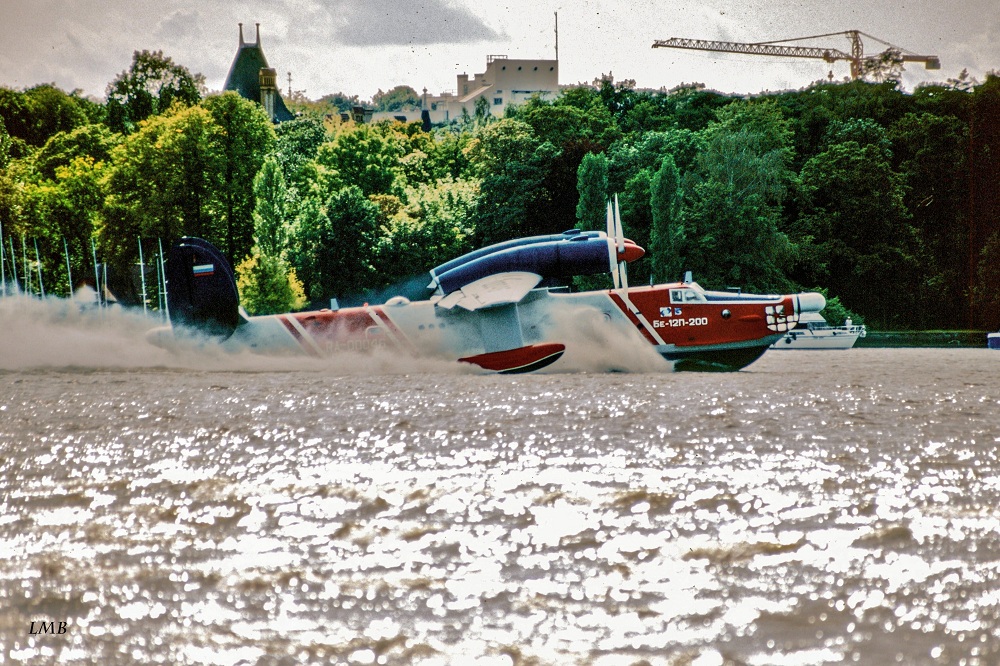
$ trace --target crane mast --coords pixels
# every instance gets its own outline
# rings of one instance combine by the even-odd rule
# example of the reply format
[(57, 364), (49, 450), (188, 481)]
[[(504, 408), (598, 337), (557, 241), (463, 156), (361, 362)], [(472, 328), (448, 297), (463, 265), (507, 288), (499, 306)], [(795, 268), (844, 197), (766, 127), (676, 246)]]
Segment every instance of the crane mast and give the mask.
[[(933, 55), (917, 55), (856, 30), (849, 31), (767, 42), (749, 43), (678, 38), (654, 41), (652, 48), (672, 48), (707, 51), (821, 59), (829, 63), (840, 61), (850, 61), (851, 79), (859, 79), (869, 72), (881, 73), (905, 62), (922, 62), (926, 69), (940, 69), (940, 59)], [(798, 46), (780, 43), (816, 39), (839, 35), (845, 36), (851, 41), (850, 53), (835, 48), (812, 46)], [(887, 45), (887, 49), (877, 55), (865, 57), (861, 35)]]

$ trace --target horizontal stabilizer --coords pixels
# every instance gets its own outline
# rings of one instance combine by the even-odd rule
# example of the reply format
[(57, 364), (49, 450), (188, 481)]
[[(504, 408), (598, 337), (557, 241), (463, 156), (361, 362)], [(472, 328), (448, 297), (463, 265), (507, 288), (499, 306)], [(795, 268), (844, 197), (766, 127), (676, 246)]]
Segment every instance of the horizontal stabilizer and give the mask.
[(504, 351), (492, 352), (470, 357), (460, 358), (459, 361), (473, 364), (485, 369), (504, 374), (526, 373), (541, 369), (557, 361), (563, 354), (565, 350), (565, 345), (557, 343), (547, 343), (521, 347)]
[(437, 306), (448, 309), (458, 306), (471, 311), (491, 307), (516, 303), (523, 299), (543, 279), (539, 275), (527, 272), (507, 272), (487, 276), (472, 282), (452, 292), (437, 302)]

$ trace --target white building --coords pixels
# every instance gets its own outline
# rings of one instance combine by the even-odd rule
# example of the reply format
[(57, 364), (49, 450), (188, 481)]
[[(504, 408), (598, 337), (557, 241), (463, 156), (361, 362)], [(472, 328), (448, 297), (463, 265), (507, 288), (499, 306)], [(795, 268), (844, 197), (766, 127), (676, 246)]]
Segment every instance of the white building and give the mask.
[[(475, 75), (471, 78), (465, 73), (457, 75), (456, 92), (445, 92), (438, 95), (428, 95), (425, 88), (423, 103), (430, 116), (430, 122), (435, 124), (447, 122), (461, 118), (464, 112), (471, 116), (475, 115), (477, 104), (482, 105), (484, 100), (489, 113), (497, 117), (502, 117), (507, 106), (511, 104), (520, 104), (536, 95), (551, 100), (558, 94), (558, 60), (515, 60), (503, 55), (489, 55), (487, 59), (486, 71)], [(373, 121), (395, 118), (418, 122), (421, 118), (421, 110), (374, 113)]]

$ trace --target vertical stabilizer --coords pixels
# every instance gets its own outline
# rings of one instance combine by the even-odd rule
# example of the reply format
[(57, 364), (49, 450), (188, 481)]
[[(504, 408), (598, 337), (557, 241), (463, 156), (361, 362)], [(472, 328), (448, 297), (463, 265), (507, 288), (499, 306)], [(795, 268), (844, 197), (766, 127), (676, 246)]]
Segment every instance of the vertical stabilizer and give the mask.
[(172, 247), (166, 269), (167, 281), (168, 307), (172, 323), (196, 328), (209, 335), (228, 338), (240, 323), (239, 297), (234, 273), (231, 266), (218, 249), (203, 239), (185, 236)]

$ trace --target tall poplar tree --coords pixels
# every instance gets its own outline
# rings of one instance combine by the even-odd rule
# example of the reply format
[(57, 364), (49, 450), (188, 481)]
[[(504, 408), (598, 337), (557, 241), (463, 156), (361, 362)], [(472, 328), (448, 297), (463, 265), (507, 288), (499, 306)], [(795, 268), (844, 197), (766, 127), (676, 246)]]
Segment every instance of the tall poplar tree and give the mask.
[(225, 250), (234, 261), (238, 261), (250, 253), (253, 243), (254, 179), (266, 156), (274, 147), (276, 141), (272, 123), (260, 105), (242, 98), (234, 92), (230, 92), (207, 98), (202, 105), (211, 115), (219, 131), (214, 135), (213, 148), (219, 158), (217, 198), (219, 202), (219, 232), (226, 246)]
[(262, 253), (270, 257), (280, 257), (285, 253), (290, 226), (288, 218), (288, 193), (281, 167), (273, 156), (269, 156), (254, 179), (254, 192), (256, 203), (253, 215), (255, 240)]
[(685, 257), (684, 248), (686, 237), (683, 222), (680, 218), (680, 187), (678, 171), (672, 157), (666, 154), (652, 181), (650, 195), (650, 205), (652, 213), (651, 246), (652, 271), (654, 280), (661, 282), (679, 279), (684, 268)]
[(576, 215), (580, 228), (587, 230), (603, 230), (606, 226), (606, 212), (608, 197), (608, 159), (603, 153), (587, 153), (583, 158), (579, 166), (577, 188), (579, 197), (576, 209)]

